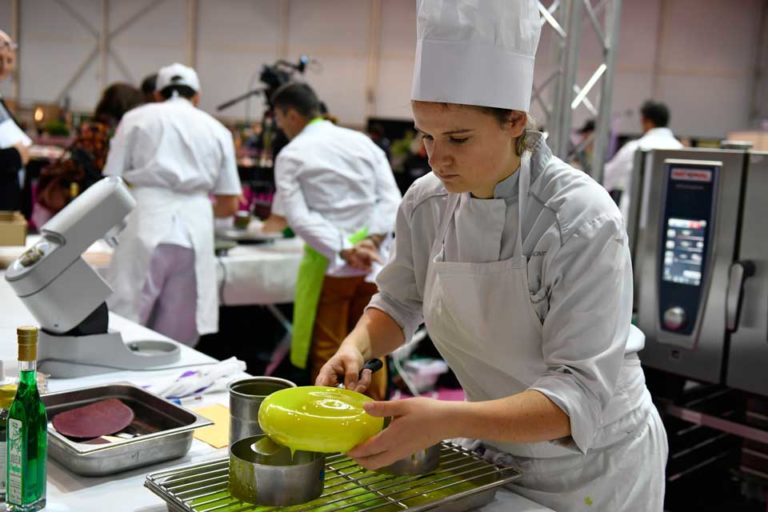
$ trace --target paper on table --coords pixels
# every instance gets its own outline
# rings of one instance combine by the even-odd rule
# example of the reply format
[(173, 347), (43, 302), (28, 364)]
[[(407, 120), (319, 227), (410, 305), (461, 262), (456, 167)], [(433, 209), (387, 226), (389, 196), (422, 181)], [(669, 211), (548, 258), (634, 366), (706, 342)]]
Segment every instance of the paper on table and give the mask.
[(230, 359), (196, 369), (186, 370), (178, 376), (152, 383), (145, 388), (154, 394), (167, 398), (181, 398), (192, 395), (226, 389), (227, 384), (246, 370), (246, 364), (235, 357), (228, 358)]
[(229, 440), (229, 424), (230, 416), (228, 407), (220, 404), (213, 405), (194, 408), (193, 411), (201, 415), (214, 422), (213, 425), (201, 428), (195, 430), (194, 435), (195, 438), (208, 444), (215, 448), (223, 448), (228, 446)]

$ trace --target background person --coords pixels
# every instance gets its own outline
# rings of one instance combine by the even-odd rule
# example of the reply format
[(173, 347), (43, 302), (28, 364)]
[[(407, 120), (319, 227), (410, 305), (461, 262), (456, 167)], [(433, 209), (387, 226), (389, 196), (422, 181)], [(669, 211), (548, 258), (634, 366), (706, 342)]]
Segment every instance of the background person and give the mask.
[[(20, 210), (22, 205), (22, 169), (29, 159), (29, 153), (28, 149), (32, 141), (23, 131), (0, 94), (0, 210), (13, 211)], [(17, 45), (8, 34), (0, 29), (0, 81), (11, 77), (16, 67)]]
[(618, 193), (620, 210), (626, 220), (629, 210), (631, 191), (629, 190), (631, 183), (631, 176), (635, 154), (638, 149), (644, 150), (657, 149), (679, 149), (684, 146), (674, 137), (673, 133), (668, 127), (670, 116), (669, 110), (664, 103), (648, 100), (640, 107), (640, 118), (643, 134), (641, 138), (629, 142), (622, 146), (613, 158), (605, 164), (603, 184), (606, 189), (613, 194)]
[(21, 206), (21, 191), (18, 174), (20, 169), (29, 161), (29, 150), (27, 146), (18, 142), (13, 146), (6, 148), (0, 149), (0, 210), (7, 211), (19, 210)]
[(218, 331), (218, 301), (213, 241), (214, 237), (213, 217), (228, 217), (236, 212), (241, 188), (236, 167), (232, 134), (219, 122), (198, 108), (201, 87), (194, 69), (174, 63), (159, 70), (157, 82), (159, 103), (147, 104), (128, 112), (122, 120), (112, 141), (104, 175), (124, 177), (138, 205), (127, 218), (127, 226), (121, 234), (108, 273), (108, 280), (114, 291), (108, 303), (113, 311), (183, 343), (194, 345), (202, 334)]
[[(385, 258), (387, 251), (384, 243), (393, 230), (396, 212), (401, 197), (385, 153), (363, 133), (339, 127), (321, 117), (320, 102), (312, 89), (304, 83), (289, 83), (278, 89), (271, 98), (277, 124), (290, 140), (278, 155), (275, 165), (276, 192), (272, 210), (274, 216), (266, 221), (264, 227), (276, 231), (285, 227), (273, 222), (282, 217), (297, 235), (306, 242), (305, 253), (299, 271), (295, 296), (291, 362), (300, 369), (309, 366), (313, 382), (324, 363), (337, 351), (341, 342), (354, 326), (377, 288), (371, 280), (377, 271), (372, 266)], [(368, 392), (380, 400), (386, 396), (387, 369), (377, 372)]]

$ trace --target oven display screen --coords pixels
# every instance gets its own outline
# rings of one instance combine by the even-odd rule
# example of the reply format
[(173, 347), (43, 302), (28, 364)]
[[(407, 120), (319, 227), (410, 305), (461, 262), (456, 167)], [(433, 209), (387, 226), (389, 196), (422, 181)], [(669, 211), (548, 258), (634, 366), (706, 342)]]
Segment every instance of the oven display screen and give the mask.
[(705, 237), (707, 224), (707, 220), (695, 220), (675, 218), (669, 218), (666, 232), (663, 265), (663, 279), (669, 282), (700, 287), (701, 282), (703, 262), (705, 253)]

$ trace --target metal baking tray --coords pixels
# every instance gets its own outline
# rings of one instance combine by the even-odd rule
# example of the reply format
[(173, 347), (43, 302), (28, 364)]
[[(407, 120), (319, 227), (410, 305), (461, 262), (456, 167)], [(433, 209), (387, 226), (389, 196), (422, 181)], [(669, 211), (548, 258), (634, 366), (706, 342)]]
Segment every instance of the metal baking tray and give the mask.
[(381, 512), (438, 510), (442, 512), (458, 512), (478, 508), (492, 501), (497, 488), (518, 478), (521, 474), (513, 468), (495, 466), (475, 454), (450, 443), (441, 443), (440, 464), (437, 469), (424, 475), (398, 476), (366, 470), (344, 455), (333, 455), (326, 458), (324, 491), (320, 498), (303, 504), (282, 508), (254, 505), (237, 500), (230, 495), (228, 488), (228, 459), (221, 459), (149, 474), (145, 482), (146, 487), (165, 501), (170, 512), (258, 512), (271, 510), (332, 512), (371, 511)]
[[(133, 385), (127, 384), (111, 384), (42, 395), (48, 415), (49, 456), (74, 473), (86, 476), (102, 476), (180, 457), (186, 454), (191, 445), (195, 429), (213, 424), (209, 420)], [(50, 422), (56, 414), (108, 398), (120, 399), (134, 411), (135, 418), (126, 430), (135, 437), (106, 444), (92, 444), (74, 441), (57, 432)]]

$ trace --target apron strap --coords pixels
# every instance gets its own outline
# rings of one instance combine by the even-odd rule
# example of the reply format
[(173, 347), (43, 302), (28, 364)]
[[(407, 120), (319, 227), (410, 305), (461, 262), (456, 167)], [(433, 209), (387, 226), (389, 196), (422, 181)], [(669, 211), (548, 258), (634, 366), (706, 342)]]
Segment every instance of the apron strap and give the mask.
[(522, 225), (523, 214), (524, 214), (530, 186), (530, 168), (531, 154), (529, 151), (525, 151), (522, 156), (519, 170), (518, 189), (518, 220), (517, 232), (513, 257), (518, 257), (523, 254), (522, 247), (522, 240), (523, 236)]
[(446, 199), (447, 203), (446, 211), (444, 213), (437, 231), (437, 235), (433, 243), (432, 250), (432, 258), (435, 258), (442, 250), (449, 226), (459, 202), (462, 194), (458, 193), (453, 194), (449, 193)]

